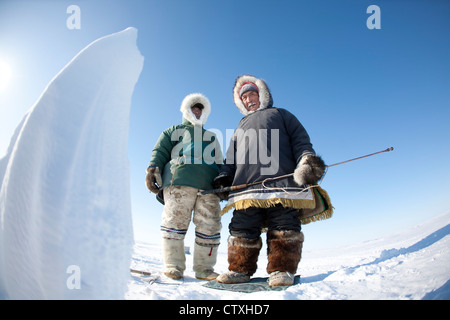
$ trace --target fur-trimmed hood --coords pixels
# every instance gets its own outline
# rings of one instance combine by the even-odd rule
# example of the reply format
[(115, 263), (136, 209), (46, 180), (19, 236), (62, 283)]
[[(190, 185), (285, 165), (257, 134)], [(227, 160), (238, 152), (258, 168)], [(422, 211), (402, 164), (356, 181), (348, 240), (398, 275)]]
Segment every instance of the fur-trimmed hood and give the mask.
[[(186, 96), (183, 100), (180, 109), (183, 115), (183, 118), (190, 122), (193, 126), (203, 126), (206, 122), (209, 115), (211, 111), (211, 106), (210, 102), (208, 98), (202, 94), (198, 93), (193, 93)], [(193, 113), (191, 107), (198, 103), (203, 104), (202, 114), (200, 118), (201, 119), (197, 119)]]
[(234, 102), (242, 114), (247, 115), (255, 111), (248, 111), (245, 107), (241, 99), (239, 94), (240, 90), (244, 83), (249, 82), (254, 83), (258, 87), (259, 91), (259, 96), (260, 106), (258, 110), (264, 109), (273, 106), (273, 101), (271, 93), (267, 85), (264, 80), (255, 77), (251, 75), (242, 75), (237, 78), (233, 90), (233, 98)]

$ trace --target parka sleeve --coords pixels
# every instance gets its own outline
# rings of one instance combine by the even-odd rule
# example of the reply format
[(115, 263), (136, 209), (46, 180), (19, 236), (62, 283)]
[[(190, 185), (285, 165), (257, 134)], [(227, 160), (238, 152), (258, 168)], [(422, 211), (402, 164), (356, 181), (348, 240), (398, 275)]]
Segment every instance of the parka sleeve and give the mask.
[(309, 135), (306, 130), (300, 122), (295, 115), (284, 109), (279, 109), (284, 121), (286, 129), (289, 135), (293, 153), (297, 164), (298, 164), (303, 156), (310, 155), (315, 155), (315, 152), (312, 146)]
[(174, 146), (179, 141), (172, 141), (172, 137), (173, 127), (163, 131), (155, 145), (152, 152), (152, 156), (149, 165), (156, 165), (159, 169), (162, 174), (165, 165), (171, 160), (172, 154), (172, 150)]

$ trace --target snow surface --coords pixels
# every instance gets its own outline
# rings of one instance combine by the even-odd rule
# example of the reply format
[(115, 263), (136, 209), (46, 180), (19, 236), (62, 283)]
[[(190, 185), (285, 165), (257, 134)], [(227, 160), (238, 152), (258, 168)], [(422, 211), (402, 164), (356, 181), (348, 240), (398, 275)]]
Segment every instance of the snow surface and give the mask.
[[(307, 234), (305, 235), (304, 252), (297, 274), (301, 274), (301, 284), (293, 286), (284, 291), (267, 291), (251, 293), (240, 293), (211, 289), (203, 286), (205, 281), (195, 279), (192, 269), (192, 255), (187, 255), (187, 268), (184, 279), (180, 281), (170, 280), (161, 275), (162, 269), (161, 250), (160, 246), (143, 243), (136, 243), (131, 268), (151, 272), (151, 276), (133, 276), (128, 285), (127, 299), (173, 299), (200, 300), (215, 299), (238, 300), (281, 300), (344, 299), (366, 300), (371, 299), (381, 300), (406, 299), (450, 299), (450, 211), (422, 224), (387, 237), (345, 247), (319, 250), (314, 252), (308, 251)], [(254, 277), (267, 277), (265, 270), (267, 257), (263, 246), (258, 262), (258, 269)], [(226, 272), (228, 266), (226, 252), (219, 252), (216, 272)]]
[(21, 121), (13, 136), (6, 156), (0, 160), (0, 299), (112, 299), (123, 298), (126, 292), (133, 241), (129, 179), (129, 166), (127, 153), (130, 105), (133, 91), (143, 66), (143, 59), (136, 45), (137, 29), (129, 28), (121, 32), (98, 39), (85, 48), (55, 76), (36, 103)]

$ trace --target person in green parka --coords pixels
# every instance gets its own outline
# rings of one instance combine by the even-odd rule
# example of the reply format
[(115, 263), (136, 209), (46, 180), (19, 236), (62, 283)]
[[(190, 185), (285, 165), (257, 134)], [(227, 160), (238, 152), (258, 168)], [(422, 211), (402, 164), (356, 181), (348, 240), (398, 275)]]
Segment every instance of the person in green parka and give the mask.
[(220, 213), (220, 199), (216, 194), (200, 195), (199, 191), (211, 189), (213, 180), (219, 173), (223, 158), (220, 145), (215, 134), (203, 128), (211, 111), (210, 100), (200, 93), (193, 93), (184, 98), (180, 110), (183, 115), (182, 124), (175, 125), (163, 131), (154, 147), (150, 163), (147, 169), (146, 182), (147, 188), (157, 195), (157, 199), (164, 204), (161, 226), (163, 245), (164, 275), (174, 279), (181, 279), (186, 268), (185, 263), (184, 240), (193, 213), (193, 220), (195, 227), (194, 261), (193, 267), (197, 279), (212, 280), (219, 275), (213, 271), (217, 256), (217, 250), (220, 243), (221, 220)]

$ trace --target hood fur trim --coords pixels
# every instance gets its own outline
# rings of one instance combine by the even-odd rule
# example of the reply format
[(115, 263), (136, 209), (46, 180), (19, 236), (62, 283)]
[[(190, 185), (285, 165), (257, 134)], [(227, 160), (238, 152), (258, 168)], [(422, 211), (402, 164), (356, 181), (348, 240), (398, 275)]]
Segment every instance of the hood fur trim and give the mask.
[[(183, 100), (180, 109), (183, 115), (183, 118), (190, 122), (193, 126), (203, 126), (206, 122), (209, 115), (211, 111), (211, 106), (210, 102), (208, 98), (202, 94), (198, 93), (193, 93), (186, 96)], [(204, 107), (200, 119), (196, 118), (191, 109), (196, 103), (201, 103)]]
[(260, 106), (258, 110), (264, 109), (273, 106), (273, 101), (271, 93), (267, 85), (264, 80), (255, 77), (251, 75), (242, 75), (236, 79), (233, 91), (233, 99), (235, 104), (238, 108), (242, 114), (247, 115), (255, 111), (248, 111), (245, 107), (240, 97), (239, 93), (242, 86), (245, 82), (249, 82), (253, 83), (257, 86), (259, 90), (259, 94)]

